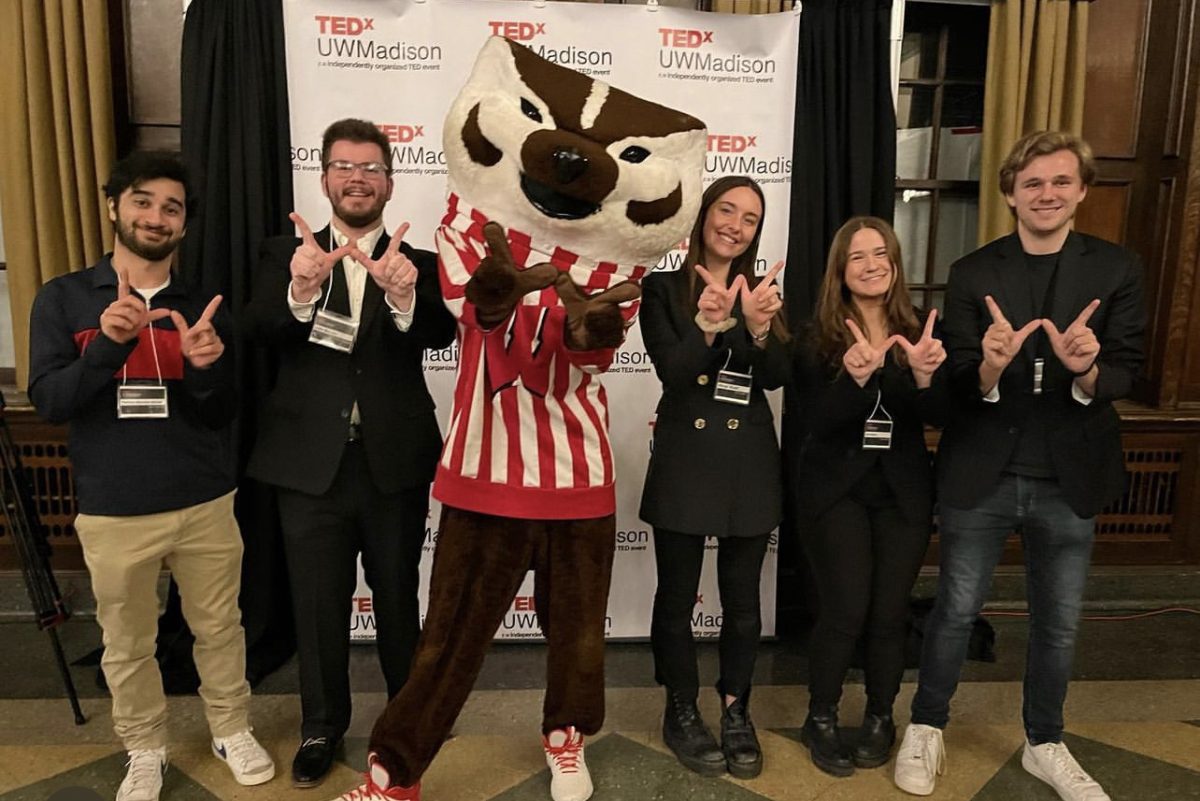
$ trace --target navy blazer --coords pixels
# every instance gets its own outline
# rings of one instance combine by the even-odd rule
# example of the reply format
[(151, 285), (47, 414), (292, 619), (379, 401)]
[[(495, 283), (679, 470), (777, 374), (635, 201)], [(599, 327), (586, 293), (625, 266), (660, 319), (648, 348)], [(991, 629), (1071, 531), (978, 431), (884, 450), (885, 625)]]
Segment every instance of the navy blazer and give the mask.
[[(401, 251), (418, 269), (413, 322), (407, 333), (396, 329), (382, 291), (370, 278), (366, 281), (357, 338), (351, 354), (308, 342), (312, 322), (299, 322), (287, 304), (291, 257), (301, 240), (291, 235), (267, 239), (262, 246), (254, 295), (244, 314), (250, 336), (274, 346), (280, 359), (277, 379), (259, 418), (258, 434), (246, 472), (264, 482), (317, 496), (330, 488), (347, 442), (352, 405), (357, 401), (361, 420), (362, 440), (372, 478), (380, 492), (394, 492), (427, 484), (432, 480), (442, 440), (421, 365), (425, 348), (446, 348), (454, 339), (457, 323), (442, 302), (435, 254), (401, 244)], [(322, 291), (328, 294), (333, 280), (346, 281), (340, 261), (334, 268)], [(328, 249), (331, 234), (328, 226), (315, 235), (319, 245)], [(379, 239), (372, 257), (381, 257), (391, 238), (385, 234)]]
[[(1085, 406), (1071, 396), (1073, 377), (1051, 352), (1045, 360), (1042, 402), (1049, 416), (1050, 456), (1067, 502), (1079, 517), (1092, 517), (1124, 490), (1124, 470), (1118, 415), (1111, 402), (1127, 396), (1142, 365), (1145, 321), (1140, 260), (1130, 251), (1100, 239), (1072, 231), (1060, 253), (1050, 316), (1058, 330), (1065, 330), (1094, 298), (1102, 302), (1088, 322), (1101, 344), (1095, 399)], [(1032, 308), (1024, 254), (1017, 234), (996, 240), (957, 261), (950, 270), (943, 325), (954, 404), (940, 443), (937, 470), (940, 502), (959, 508), (973, 508), (994, 485), (1010, 462), (1020, 432), (1035, 400), (1030, 391), (1038, 334), (1033, 334), (999, 379), (999, 402), (984, 402), (979, 391), (978, 368), (982, 360), (981, 339), (992, 321), (984, 299), (990, 293), (1014, 328), (1019, 328), (1043, 312)]]
[[(653, 448), (643, 491), (639, 516), (653, 526), (675, 532), (719, 536), (755, 536), (769, 533), (782, 518), (782, 485), (780, 455), (772, 414), (763, 390), (778, 388), (786, 381), (790, 367), (786, 346), (771, 334), (764, 349), (755, 346), (740, 318), (740, 310), (735, 307), (738, 326), (718, 336), (710, 348), (694, 320), (695, 311), (685, 312), (681, 298), (687, 287), (674, 273), (655, 272), (644, 280), (640, 319), (643, 340), (663, 387), (654, 430)], [(713, 394), (717, 372), (725, 366), (727, 357), (732, 370), (752, 373), (753, 383), (748, 407), (715, 400)]]

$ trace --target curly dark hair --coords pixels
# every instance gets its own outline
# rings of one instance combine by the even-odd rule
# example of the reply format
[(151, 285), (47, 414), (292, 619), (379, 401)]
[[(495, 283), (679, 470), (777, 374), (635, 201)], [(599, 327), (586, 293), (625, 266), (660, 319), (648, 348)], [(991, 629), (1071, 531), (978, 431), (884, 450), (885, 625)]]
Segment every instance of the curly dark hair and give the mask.
[(106, 197), (116, 202), (128, 188), (135, 188), (148, 181), (163, 178), (179, 182), (185, 189), (185, 208), (188, 218), (193, 218), (199, 213), (199, 197), (191, 172), (178, 153), (169, 151), (138, 150), (133, 152), (115, 164), (108, 180), (103, 187)]

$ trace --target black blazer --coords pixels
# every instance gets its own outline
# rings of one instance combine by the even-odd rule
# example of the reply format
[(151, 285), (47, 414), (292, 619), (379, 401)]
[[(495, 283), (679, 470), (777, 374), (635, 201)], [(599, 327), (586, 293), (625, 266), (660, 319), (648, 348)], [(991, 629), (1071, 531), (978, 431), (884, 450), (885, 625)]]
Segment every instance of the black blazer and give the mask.
[[(910, 369), (898, 365), (890, 352), (881, 368), (861, 388), (846, 372), (829, 366), (807, 343), (797, 348), (795, 383), (804, 411), (806, 436), (793, 462), (800, 516), (812, 519), (824, 513), (837, 501), (844, 497), (871, 468), (878, 464), (903, 516), (913, 523), (928, 522), (932, 516), (933, 488), (932, 458), (925, 444), (924, 425), (942, 425), (946, 414), (947, 400), (944, 365), (935, 373), (930, 388), (918, 389)], [(893, 420), (892, 441), (889, 450), (866, 450), (862, 447), (865, 421), (872, 415), (877, 399)]]
[[(1060, 331), (1068, 327), (1094, 297), (1102, 301), (1089, 323), (1101, 344), (1095, 400), (1085, 406), (1072, 398), (1073, 377), (1047, 348), (1043, 379), (1044, 403), (1049, 417), (1050, 455), (1067, 502), (1080, 517), (1092, 517), (1124, 490), (1124, 473), (1118, 416), (1111, 401), (1127, 396), (1142, 365), (1145, 321), (1140, 261), (1132, 252), (1092, 236), (1071, 232), (1059, 257), (1050, 317)], [(999, 402), (983, 402), (978, 385), (978, 367), (982, 359), (981, 340), (992, 320), (983, 299), (990, 293), (1015, 329), (1042, 313), (1034, 309), (1023, 271), (1027, 268), (1018, 236), (1013, 234), (990, 243), (957, 261), (950, 270), (943, 325), (954, 405), (939, 446), (937, 465), (940, 501), (960, 509), (976, 505), (1009, 464), (1020, 431), (1030, 414), (1033, 361), (1041, 334), (1035, 332), (999, 379)]]
[[(723, 536), (755, 536), (770, 533), (782, 517), (782, 485), (779, 449), (771, 411), (763, 391), (780, 387), (787, 378), (790, 366), (786, 347), (772, 335), (764, 348), (755, 347), (743, 323), (720, 335), (709, 348), (694, 320), (695, 312), (685, 313), (680, 300), (686, 288), (673, 273), (653, 273), (644, 280), (640, 317), (643, 340), (663, 387), (654, 429), (653, 446), (639, 513), (641, 518), (655, 527), (688, 534)], [(730, 369), (753, 374), (751, 403), (746, 407), (713, 399), (717, 372), (724, 367), (727, 355)]]
[[(246, 307), (245, 318), (250, 336), (274, 346), (280, 359), (277, 379), (260, 415), (257, 437), (246, 472), (264, 482), (315, 495), (327, 492), (334, 478), (347, 442), (352, 405), (358, 402), (363, 443), (372, 477), (380, 492), (393, 492), (431, 482), (442, 441), (422, 368), (423, 350), (448, 346), (453, 341), (457, 324), (442, 302), (435, 254), (401, 244), (401, 250), (419, 270), (413, 321), (408, 332), (400, 332), (393, 323), (383, 293), (369, 277), (365, 286), (359, 329), (353, 351), (348, 354), (307, 342), (313, 324), (297, 322), (287, 303), (291, 259), (300, 239), (288, 236), (270, 238), (263, 243), (253, 299)], [(324, 298), (335, 280), (346, 282), (340, 261), (323, 287)], [(317, 243), (328, 249), (331, 234), (328, 226), (316, 234)], [(379, 259), (389, 242), (388, 234), (382, 235), (372, 256)]]

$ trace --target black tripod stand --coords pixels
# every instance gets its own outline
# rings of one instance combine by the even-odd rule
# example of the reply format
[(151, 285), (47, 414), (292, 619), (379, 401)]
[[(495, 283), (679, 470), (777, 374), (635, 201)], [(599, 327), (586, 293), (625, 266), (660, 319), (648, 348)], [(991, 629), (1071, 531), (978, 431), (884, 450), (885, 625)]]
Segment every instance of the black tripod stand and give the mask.
[(0, 497), (8, 523), (8, 529), (22, 566), (23, 576), (38, 627), (49, 635), (57, 664), (73, 711), (76, 725), (82, 725), (85, 720), (56, 629), (70, 617), (50, 567), (50, 545), (40, 520), (22, 468), (19, 455), (4, 417), (4, 399), (0, 394), (0, 458), (4, 472), (0, 480)]

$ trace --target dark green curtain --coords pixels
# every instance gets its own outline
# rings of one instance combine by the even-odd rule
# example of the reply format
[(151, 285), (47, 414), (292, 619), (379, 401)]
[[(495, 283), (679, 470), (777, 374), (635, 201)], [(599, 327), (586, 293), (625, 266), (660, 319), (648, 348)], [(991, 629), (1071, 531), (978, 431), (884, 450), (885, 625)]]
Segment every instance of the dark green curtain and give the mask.
[[(870, 214), (891, 221), (893, 216), (895, 169), (895, 115), (891, 91), (890, 48), (891, 0), (804, 0), (801, 17), (794, 130), (793, 167), (785, 298), (785, 309), (794, 332), (800, 333), (812, 315), (833, 234), (851, 215)], [(788, 500), (780, 544), (779, 617), (781, 628), (815, 608), (811, 582), (804, 580), (807, 569), (798, 544), (794, 497)], [(786, 389), (783, 440), (785, 467), (796, 456), (805, 434), (798, 423), (802, 418), (803, 398)]]
[[(182, 42), (182, 154), (202, 180), (200, 216), (190, 220), (180, 266), (186, 279), (207, 294), (222, 293), (240, 331), (241, 311), (249, 300), (259, 245), (264, 238), (293, 231), (287, 215), (293, 208), (288, 101), (282, 5), (278, 0), (194, 0), (188, 8)], [(241, 482), (235, 508), (245, 543), (241, 603), (248, 647), (247, 672), (255, 682), (286, 661), (294, 650), (293, 624), (274, 493), (270, 488), (244, 478)], [(274, 367), (265, 351), (239, 337), (235, 350), (239, 368), (241, 402), (236, 451), (240, 476), (254, 440), (259, 405), (273, 381)]]

